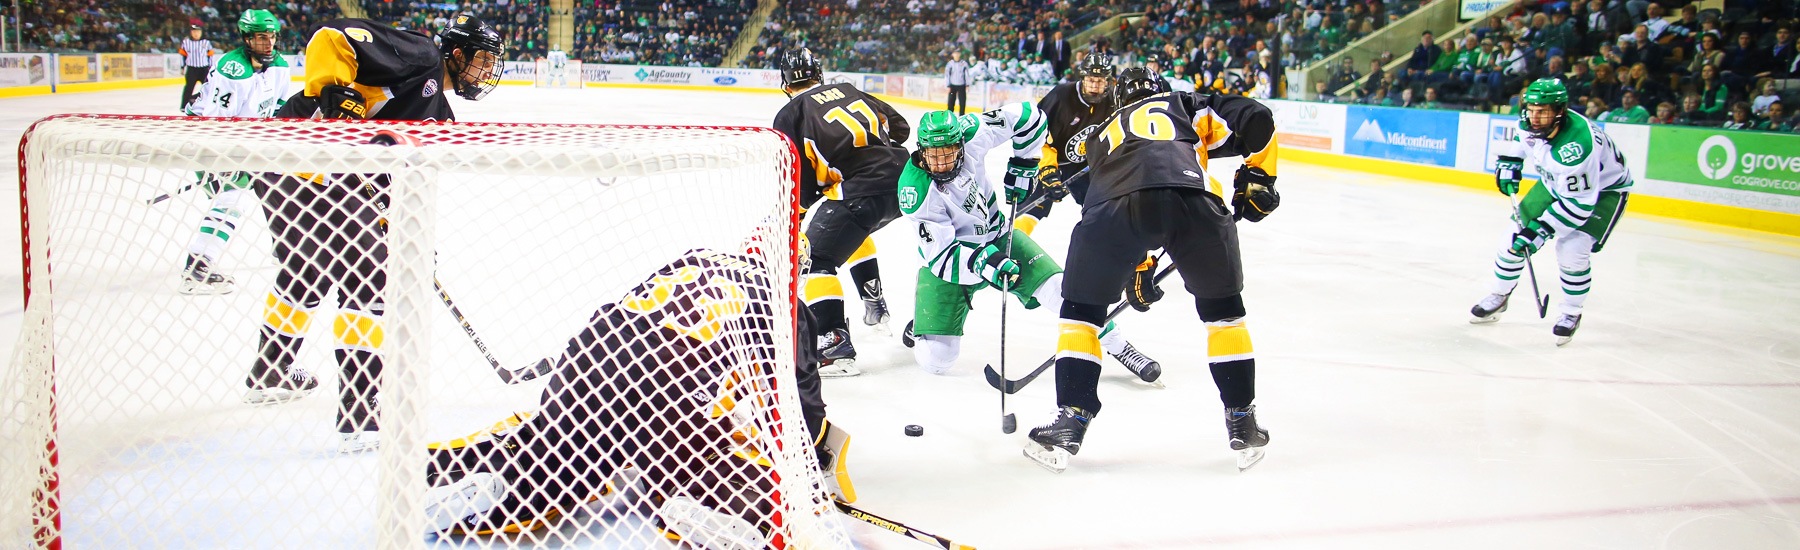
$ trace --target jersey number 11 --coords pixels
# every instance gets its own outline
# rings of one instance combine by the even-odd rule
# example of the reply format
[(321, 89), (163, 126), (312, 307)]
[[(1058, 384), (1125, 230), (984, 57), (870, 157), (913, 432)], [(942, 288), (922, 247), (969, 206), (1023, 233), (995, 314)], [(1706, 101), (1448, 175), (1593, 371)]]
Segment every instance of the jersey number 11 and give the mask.
[[(885, 126), (880, 123), (880, 119), (868, 105), (860, 99), (848, 105), (848, 112), (843, 106), (831, 108), (823, 117), (827, 122), (835, 122), (842, 125), (853, 134), (854, 147), (864, 147), (869, 144), (869, 134), (874, 134), (881, 143), (886, 144)], [(861, 116), (861, 120), (851, 114), (851, 112)]]

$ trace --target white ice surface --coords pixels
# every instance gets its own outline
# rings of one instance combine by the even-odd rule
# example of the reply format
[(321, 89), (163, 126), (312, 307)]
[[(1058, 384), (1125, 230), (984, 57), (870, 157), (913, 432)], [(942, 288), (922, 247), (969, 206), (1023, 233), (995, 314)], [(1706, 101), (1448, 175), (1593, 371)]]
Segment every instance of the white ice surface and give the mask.
[[(993, 292), (978, 297), (958, 369), (951, 377), (923, 374), (899, 342), (860, 328), (857, 303), (850, 309), (863, 376), (825, 382), (833, 420), (856, 434), (852, 463), (863, 508), (981, 548), (1186, 548), (1207, 545), (1301, 548), (1800, 548), (1800, 276), (1800, 239), (1627, 215), (1605, 251), (1595, 256), (1593, 290), (1581, 332), (1570, 346), (1556, 349), (1547, 322), (1520, 299), (1497, 325), (1469, 326), (1466, 311), (1481, 295), (1509, 210), (1498, 194), (1287, 163), (1280, 168), (1283, 208), (1261, 224), (1242, 224), (1250, 328), (1259, 355), (1259, 416), (1274, 437), (1265, 460), (1249, 472), (1236, 473), (1205, 359), (1205, 332), (1177, 281), (1155, 310), (1119, 319), (1138, 347), (1163, 363), (1168, 390), (1145, 389), (1109, 362), (1099, 391), (1107, 404), (1067, 473), (1052, 475), (1020, 456), (1024, 430), (1049, 419), (1055, 395), (1050, 374), (1006, 402), (1019, 416), (1020, 433), (1001, 435), (997, 394), (980, 379), (983, 363), (998, 364), (998, 300)], [(462, 121), (766, 125), (785, 100), (780, 95), (621, 89), (550, 90), (505, 86), (480, 103), (454, 101)], [(174, 87), (0, 100), (0, 137), (12, 144), (34, 119), (63, 112), (174, 114)], [(902, 220), (876, 236), (896, 331), (910, 317), (916, 259), (912, 231)], [(1009, 312), (1007, 368), (1015, 378), (1054, 351), (1055, 312), (1022, 310)], [(16, 264), (0, 276), (0, 337), (10, 358), (21, 310), (21, 275)], [(1077, 210), (1066, 202), (1036, 231), (1045, 247), (1060, 258)], [(269, 462), (342, 461), (346, 468), (373, 468), (373, 457), (343, 458), (303, 448), (329, 441), (276, 442), (293, 454)], [(917, 548), (921, 545), (851, 520), (858, 544), (871, 548)], [(324, 506), (332, 501), (298, 479), (275, 494)], [(18, 258), (17, 223), (0, 224), (0, 257)], [(331, 397), (323, 391), (302, 404), (327, 431)], [(319, 525), (317, 546), (353, 545), (367, 534), (330, 538)], [(1554, 263), (1538, 262), (1540, 283), (1555, 296)], [(261, 293), (253, 286), (232, 298), (253, 311)], [(144, 496), (108, 493), (90, 498), (145, 499), (110, 505), (149, 506)], [(901, 435), (907, 423), (927, 428), (921, 439)], [(16, 156), (5, 155), (5, 173), (16, 178)], [(6, 193), (0, 208), (16, 211), (16, 196)], [(922, 109), (896, 106), (915, 121)], [(670, 210), (669, 223), (689, 222)]]

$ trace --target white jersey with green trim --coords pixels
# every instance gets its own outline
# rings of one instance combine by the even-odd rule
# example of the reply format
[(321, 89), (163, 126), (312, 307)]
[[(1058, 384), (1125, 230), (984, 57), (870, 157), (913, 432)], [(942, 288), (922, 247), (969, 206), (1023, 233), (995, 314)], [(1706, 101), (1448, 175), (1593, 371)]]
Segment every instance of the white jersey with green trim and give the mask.
[(1006, 215), (988, 178), (985, 160), (989, 152), (997, 148), (1010, 147), (1013, 158), (1030, 159), (1035, 164), (1040, 155), (1046, 124), (1042, 114), (1032, 102), (1022, 102), (979, 114), (962, 115), (975, 123), (964, 138), (962, 167), (954, 179), (942, 184), (934, 182), (913, 156), (903, 170), (899, 185), (899, 201), (903, 215), (919, 224), (919, 254), (932, 274), (949, 283), (968, 285), (983, 283), (976, 266), (968, 266), (968, 259), (978, 250), (1002, 237), (1007, 228)]
[(1592, 215), (1600, 194), (1607, 191), (1621, 192), (1633, 187), (1634, 180), (1628, 171), (1622, 154), (1599, 124), (1576, 112), (1568, 111), (1567, 125), (1549, 140), (1529, 136), (1519, 131), (1512, 143), (1513, 155), (1524, 158), (1528, 165), (1535, 167), (1542, 184), (1554, 200), (1537, 219), (1543, 226), (1551, 228), (1555, 235), (1566, 235), (1583, 225)]
[(260, 70), (254, 69), (246, 49), (241, 47), (224, 54), (213, 67), (199, 97), (189, 108), (188, 115), (211, 117), (269, 118), (284, 104), (289, 95), (291, 69), (280, 54), (275, 55), (271, 63)]
[(547, 59), (549, 67), (559, 69), (566, 67), (568, 59), (566, 53), (560, 50), (553, 50), (548, 52)]

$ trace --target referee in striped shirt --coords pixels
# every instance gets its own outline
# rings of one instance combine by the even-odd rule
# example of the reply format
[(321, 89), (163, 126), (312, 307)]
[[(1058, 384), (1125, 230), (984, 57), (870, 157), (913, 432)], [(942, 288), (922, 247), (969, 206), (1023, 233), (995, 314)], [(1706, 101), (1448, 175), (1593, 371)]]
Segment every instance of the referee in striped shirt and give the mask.
[(185, 83), (180, 108), (185, 110), (190, 103), (195, 99), (193, 95), (198, 88), (197, 85), (206, 82), (211, 66), (211, 56), (214, 52), (211, 42), (202, 38), (202, 26), (192, 24), (188, 38), (183, 40), (179, 50), (184, 59), (185, 71)]

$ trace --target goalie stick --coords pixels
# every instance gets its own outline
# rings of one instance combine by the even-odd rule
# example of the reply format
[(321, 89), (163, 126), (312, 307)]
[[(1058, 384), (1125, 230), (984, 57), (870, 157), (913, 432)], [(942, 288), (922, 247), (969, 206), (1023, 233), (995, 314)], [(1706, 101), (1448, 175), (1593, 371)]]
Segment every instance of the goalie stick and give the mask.
[[(1055, 356), (1047, 359), (1031, 372), (1018, 380), (1009, 379), (989, 365), (984, 368), (986, 380), (991, 386), (1005, 394), (1015, 394), (1050, 368), (1055, 362)], [(1129, 306), (1129, 302), (1122, 302), (1111, 310), (1102, 322), (1102, 326), (1116, 317)], [(1153, 280), (1159, 285), (1174, 270), (1175, 266), (1171, 264), (1157, 273)]]
[(975, 550), (973, 546), (957, 543), (947, 538), (922, 531), (888, 519), (880, 517), (838, 500), (833, 500), (839, 510), (850, 517), (899, 534), (944, 550)]

